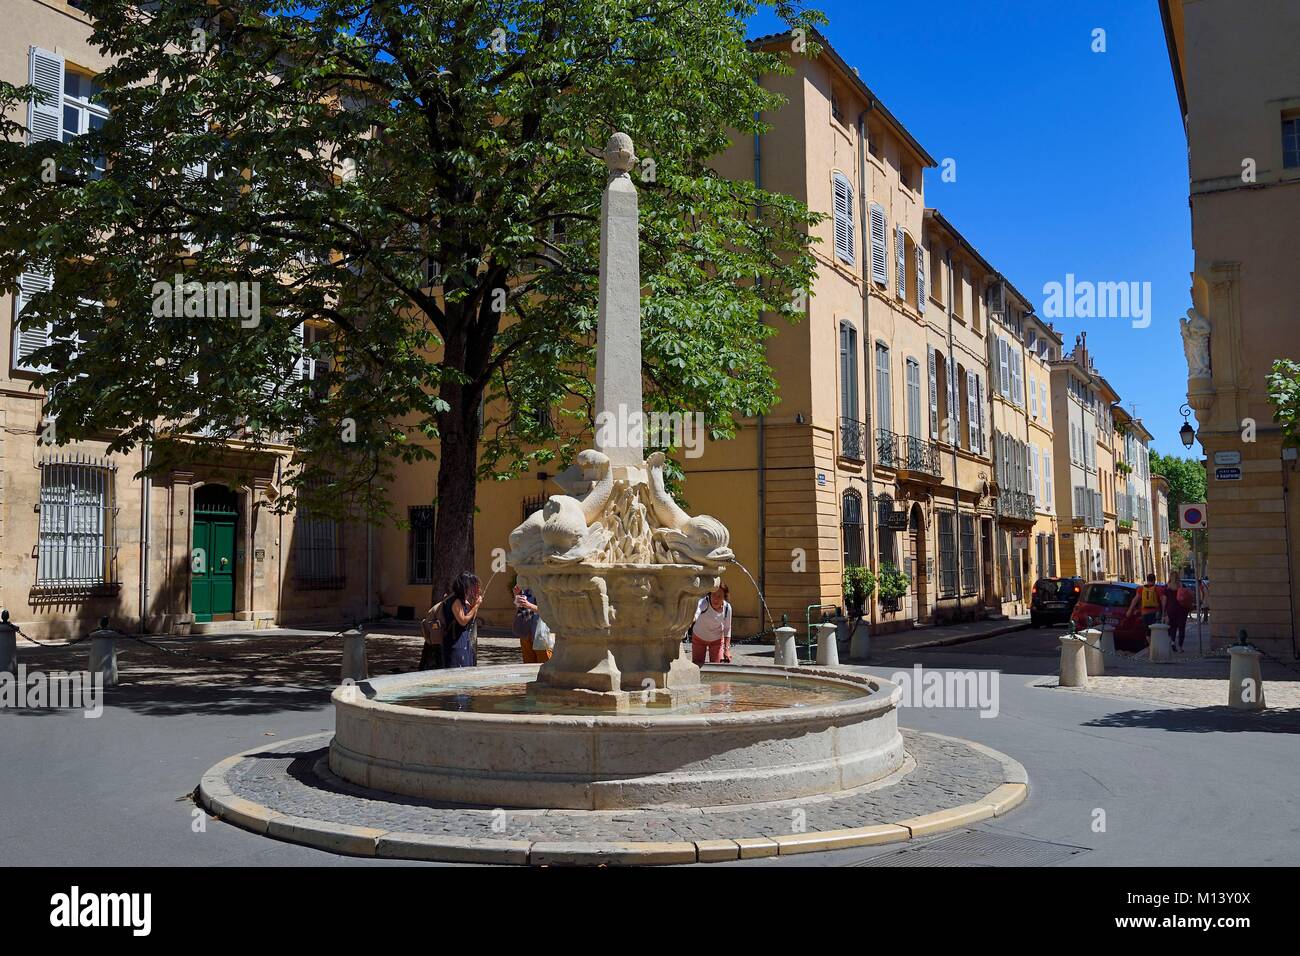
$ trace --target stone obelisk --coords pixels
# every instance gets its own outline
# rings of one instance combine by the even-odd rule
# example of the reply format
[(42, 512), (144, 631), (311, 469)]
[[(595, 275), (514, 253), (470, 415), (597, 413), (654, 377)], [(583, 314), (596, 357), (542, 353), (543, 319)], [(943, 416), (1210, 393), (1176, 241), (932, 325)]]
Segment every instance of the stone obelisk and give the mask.
[(637, 162), (630, 136), (618, 131), (608, 141), (603, 156), (610, 171), (608, 184), (602, 196), (599, 271), (599, 311), (595, 392), (596, 428), (595, 448), (607, 456), (616, 474), (619, 469), (644, 465), (641, 360), (639, 238), (638, 194), (629, 174)]

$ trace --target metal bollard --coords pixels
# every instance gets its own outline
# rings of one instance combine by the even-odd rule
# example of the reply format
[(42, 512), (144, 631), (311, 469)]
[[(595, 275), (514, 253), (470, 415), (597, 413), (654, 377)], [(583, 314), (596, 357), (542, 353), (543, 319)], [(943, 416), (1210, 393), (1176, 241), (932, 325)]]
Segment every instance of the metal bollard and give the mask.
[(1088, 684), (1088, 674), (1084, 652), (1085, 648), (1084, 642), (1072, 634), (1059, 637), (1061, 653), (1059, 686), (1087, 688)]
[(115, 686), (118, 682), (118, 666), (116, 650), (116, 641), (123, 635), (108, 627), (109, 619), (102, 617), (99, 628), (90, 634), (90, 643), (88, 669), (91, 675), (102, 674), (104, 686)]
[(829, 622), (819, 625), (819, 631), (817, 649), (817, 662), (819, 666), (830, 667), (835, 667), (839, 666), (838, 650), (837, 625)]
[(776, 644), (774, 654), (774, 663), (778, 666), (797, 667), (798, 663), (795, 628), (790, 626), (783, 626), (775, 629)]
[(17, 675), (17, 666), (18, 662), (16, 645), (17, 627), (10, 622), (10, 612), (6, 609), (0, 612), (0, 672), (7, 672)]
[(344, 633), (342, 659), (341, 680), (347, 680), (360, 681), (368, 679), (368, 664), (366, 652), (364, 624)]
[(1095, 628), (1089, 628), (1081, 632), (1082, 639), (1086, 642), (1085, 649), (1085, 657), (1086, 669), (1088, 676), (1099, 676), (1104, 675), (1104, 659), (1101, 647), (1101, 632)]
[(1158, 662), (1169, 662), (1171, 658), (1171, 644), (1168, 632), (1168, 625), (1161, 623), (1155, 623), (1150, 626), (1150, 636), (1148, 652), (1149, 661)]
[(1265, 708), (1265, 702), (1260, 661), (1261, 653), (1248, 644), (1245, 630), (1240, 632), (1238, 644), (1228, 648), (1231, 656), (1229, 684), (1229, 706), (1235, 709), (1252, 710), (1261, 710)]

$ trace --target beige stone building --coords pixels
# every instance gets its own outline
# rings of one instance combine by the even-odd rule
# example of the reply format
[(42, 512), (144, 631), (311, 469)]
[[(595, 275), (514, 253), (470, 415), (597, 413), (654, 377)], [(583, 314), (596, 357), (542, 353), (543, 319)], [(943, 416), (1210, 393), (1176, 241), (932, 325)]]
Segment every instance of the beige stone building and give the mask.
[(1198, 437), (1206, 457), (1212, 640), (1219, 646), (1246, 630), (1251, 641), (1276, 653), (1296, 654), (1295, 596), (1300, 568), (1300, 508), (1295, 493), (1296, 451), (1283, 447), (1264, 380), (1274, 359), (1300, 357), (1300, 270), (1296, 269), (1297, 232), (1300, 228), (1300, 61), (1295, 52), (1300, 33), (1300, 6), (1290, 0), (1257, 0), (1245, 15), (1241, 4), (1226, 0), (1160, 0), (1168, 50), (1188, 143), (1194, 261), (1189, 318), (1184, 330), (1189, 369), (1187, 398), (1196, 415)]
[(1055, 501), (1061, 523), (1060, 542), (1061, 575), (1082, 577), (1089, 580), (1106, 578), (1109, 574), (1108, 539), (1103, 491), (1103, 466), (1110, 453), (1103, 448), (1110, 443), (1098, 440), (1110, 419), (1109, 391), (1088, 353), (1085, 333), (1076, 338), (1074, 350), (1051, 363), (1050, 390), (1052, 420), (1054, 424), (1054, 457), (1056, 465)]
[[(332, 623), (364, 615), (367, 562), (373, 558), (364, 530), (305, 515), (275, 515), (269, 510), (293, 451), (286, 444), (258, 452), (235, 440), (187, 467), (143, 481), (139, 476), (151, 453), (147, 446), (128, 455), (107, 454), (108, 436), (59, 446), (50, 444), (52, 423), (45, 415), (44, 395), (34, 387), (33, 351), (48, 342), (51, 330), (16, 328), (25, 298), (49, 287), (51, 276), (34, 267), (21, 275), (19, 295), (0, 294), (0, 314), (8, 331), (0, 348), (0, 418), (3, 424), (0, 505), (0, 600), (24, 630), (37, 637), (83, 634), (106, 614), (119, 629), (167, 631), (190, 621), (199, 630), (270, 621)], [(37, 138), (67, 138), (86, 132), (107, 115), (96, 101), (95, 77), (107, 64), (88, 41), (92, 26), (76, 4), (57, 0), (7, 0), (5, 37), (0, 39), (0, 77), (19, 86), (31, 82), (48, 94), (15, 116)]]

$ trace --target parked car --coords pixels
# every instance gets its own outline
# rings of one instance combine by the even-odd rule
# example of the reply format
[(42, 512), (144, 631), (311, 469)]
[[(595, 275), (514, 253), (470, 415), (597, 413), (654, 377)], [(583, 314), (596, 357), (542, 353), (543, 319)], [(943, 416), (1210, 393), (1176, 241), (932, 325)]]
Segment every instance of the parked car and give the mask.
[(1148, 642), (1146, 628), (1139, 615), (1128, 615), (1128, 609), (1138, 589), (1138, 585), (1130, 582), (1104, 581), (1093, 581), (1083, 585), (1081, 593), (1070, 618), (1080, 631), (1094, 623), (1099, 626), (1104, 622), (1110, 622), (1114, 627), (1116, 649), (1136, 652), (1146, 647)]
[(1030, 615), (1033, 626), (1039, 626), (1050, 623), (1063, 623), (1069, 620), (1072, 611), (1080, 595), (1083, 582), (1083, 578), (1073, 577), (1039, 578), (1034, 584), (1031, 593)]

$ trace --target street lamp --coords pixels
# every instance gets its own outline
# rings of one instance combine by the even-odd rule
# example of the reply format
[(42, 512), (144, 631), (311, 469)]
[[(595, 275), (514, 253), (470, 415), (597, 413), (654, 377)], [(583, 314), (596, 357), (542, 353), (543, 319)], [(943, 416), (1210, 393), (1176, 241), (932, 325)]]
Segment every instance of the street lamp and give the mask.
[(1196, 432), (1187, 420), (1191, 410), (1189, 405), (1183, 404), (1180, 411), (1184, 418), (1184, 422), (1179, 431), (1180, 438), (1183, 444), (1187, 448), (1191, 448), (1196, 438)]

